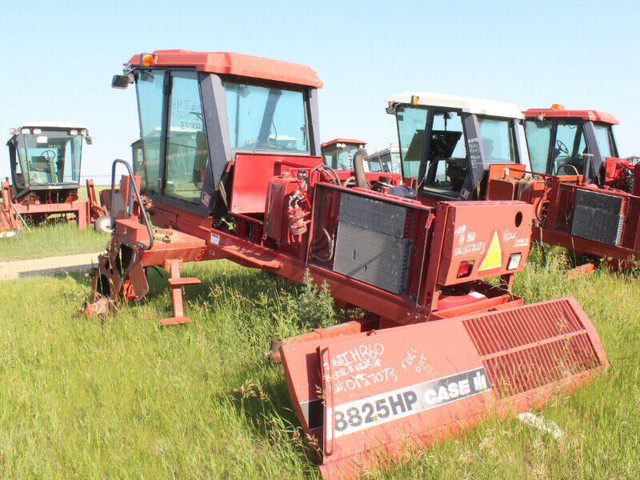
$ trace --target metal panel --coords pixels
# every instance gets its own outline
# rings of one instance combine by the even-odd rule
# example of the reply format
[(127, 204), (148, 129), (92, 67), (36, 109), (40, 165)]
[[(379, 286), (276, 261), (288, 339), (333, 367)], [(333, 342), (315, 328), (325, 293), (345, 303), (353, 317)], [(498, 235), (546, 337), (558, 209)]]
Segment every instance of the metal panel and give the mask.
[(476, 115), (463, 114), (463, 124), (467, 150), (470, 164), (470, 168), (459, 196), (464, 199), (469, 199), (482, 179), (485, 171), (488, 167), (485, 168), (483, 146), (479, 139), (480, 126)]
[(602, 193), (584, 189), (577, 189), (571, 231), (571, 235), (617, 246), (619, 245), (624, 223), (624, 217), (621, 213), (622, 197)]
[[(517, 271), (524, 269), (529, 250), (533, 212), (532, 205), (517, 201), (482, 201), (466, 202), (461, 201), (446, 203), (448, 208), (446, 230), (443, 240), (442, 253), (438, 257), (439, 264), (438, 281), (439, 285), (452, 285)], [(521, 259), (516, 269), (508, 270), (508, 262), (512, 255), (517, 253), (521, 254)], [(463, 262), (473, 266), (469, 275), (459, 276), (460, 266)], [(494, 256), (494, 262), (488, 261)]]
[(339, 273), (396, 294), (401, 294), (406, 288), (409, 255), (411, 250), (411, 240), (401, 238), (370, 230), (366, 228), (339, 220), (338, 226), (333, 269)]
[[(281, 350), (288, 385), (295, 410), (306, 434), (315, 437), (322, 460), (321, 470), (325, 480), (353, 478), (375, 462), (392, 458), (412, 447), (423, 448), (431, 442), (473, 424), (485, 415), (525, 411), (533, 404), (538, 404), (562, 386), (577, 386), (592, 372), (609, 366), (595, 328), (573, 298), (566, 298), (521, 307), (374, 331), (284, 344)], [(323, 418), (318, 418), (320, 405)]]
[(603, 366), (602, 361), (592, 343), (585, 325), (588, 321), (585, 314), (568, 299), (561, 299), (551, 302), (529, 305), (520, 308), (482, 315), (463, 322), (479, 353), (482, 357), (489, 379), (499, 397), (504, 398), (551, 384), (567, 376), (572, 376)]
[(320, 158), (304, 156), (288, 157), (281, 155), (243, 153), (237, 153), (234, 168), (230, 212), (236, 214), (245, 214), (264, 213), (269, 184), (271, 177), (287, 172), (291, 174), (300, 169), (311, 169), (321, 162)]
[(314, 156), (321, 156), (319, 125), (318, 92), (317, 88), (310, 88), (308, 91), (308, 103), (310, 127), (309, 131), (310, 141), (310, 154)]
[(205, 183), (205, 190), (208, 194), (213, 195), (213, 191), (217, 191), (219, 187), (219, 183), (227, 163), (231, 158), (231, 151), (229, 141), (229, 131), (227, 114), (226, 109), (226, 100), (224, 88), (221, 79), (216, 75), (211, 74), (203, 78), (200, 83), (207, 135), (207, 140), (209, 147), (209, 167), (213, 176), (211, 180), (212, 184)]
[(345, 222), (388, 235), (402, 237), (404, 233), (406, 220), (406, 207), (362, 196), (346, 193), (342, 193), (340, 201), (339, 220)]

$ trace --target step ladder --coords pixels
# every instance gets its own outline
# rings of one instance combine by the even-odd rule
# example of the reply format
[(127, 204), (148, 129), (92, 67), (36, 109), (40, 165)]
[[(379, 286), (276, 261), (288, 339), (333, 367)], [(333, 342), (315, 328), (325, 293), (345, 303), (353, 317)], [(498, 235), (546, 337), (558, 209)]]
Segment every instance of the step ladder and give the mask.
[(182, 259), (169, 259), (164, 262), (163, 268), (169, 271), (170, 277), (168, 280), (172, 293), (173, 313), (173, 317), (161, 319), (160, 323), (164, 326), (192, 323), (191, 319), (184, 315), (183, 303), (182, 286), (191, 285), (196, 285), (201, 283), (200, 279), (193, 277), (181, 277), (180, 274), (183, 264)]

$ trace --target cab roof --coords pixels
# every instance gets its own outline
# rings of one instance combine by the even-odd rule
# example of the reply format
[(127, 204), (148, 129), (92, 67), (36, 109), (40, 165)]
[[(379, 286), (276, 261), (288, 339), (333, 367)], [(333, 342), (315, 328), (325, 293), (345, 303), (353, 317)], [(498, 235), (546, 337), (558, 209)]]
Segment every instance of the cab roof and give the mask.
[(21, 127), (17, 129), (19, 131), (23, 128), (30, 128), (53, 129), (61, 129), (68, 130), (72, 129), (81, 130), (89, 130), (83, 125), (71, 122), (62, 122), (32, 121), (24, 123)]
[[(190, 67), (203, 72), (228, 75), (274, 81), (310, 87), (321, 88), (322, 84), (316, 72), (306, 65), (299, 64), (232, 52), (199, 52), (177, 49), (172, 50), (157, 50), (153, 52), (154, 61), (151, 67)], [(143, 54), (135, 54), (124, 66), (137, 66), (141, 64)]]
[(618, 125), (619, 123), (617, 119), (611, 114), (595, 110), (568, 110), (560, 105), (549, 108), (529, 109), (523, 112), (526, 118), (533, 118), (542, 115), (542, 117), (555, 118), (577, 118), (590, 121), (607, 123), (613, 125)]
[(423, 106), (440, 107), (445, 108), (458, 109), (463, 112), (497, 117), (521, 119), (524, 118), (522, 113), (517, 105), (504, 102), (489, 100), (464, 97), (431, 92), (408, 91), (403, 93), (394, 95), (388, 100), (390, 106), (397, 104), (413, 104)]
[(338, 138), (322, 143), (321, 147), (325, 147), (338, 143), (355, 144), (362, 145), (366, 145), (366, 142), (360, 140), (354, 139), (341, 138)]

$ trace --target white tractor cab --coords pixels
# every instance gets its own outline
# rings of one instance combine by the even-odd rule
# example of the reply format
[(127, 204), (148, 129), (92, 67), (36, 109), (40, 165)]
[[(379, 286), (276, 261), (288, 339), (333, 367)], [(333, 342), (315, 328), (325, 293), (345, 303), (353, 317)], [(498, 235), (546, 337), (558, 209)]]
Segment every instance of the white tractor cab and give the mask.
[(365, 160), (365, 169), (370, 172), (402, 173), (400, 150), (398, 146), (391, 146), (369, 155)]
[(473, 199), (482, 198), (483, 180), (491, 164), (523, 164), (526, 171), (530, 171), (528, 152), (522, 124), (523, 115), (517, 105), (495, 101), (461, 97), (437, 93), (409, 91), (390, 97), (387, 113), (396, 115), (401, 159), (402, 172), (405, 183), (414, 185), (418, 196), (435, 199)]
[(354, 170), (354, 165), (353, 160), (356, 152), (365, 147), (366, 142), (355, 139), (337, 138), (321, 144), (321, 152), (326, 165), (335, 170)]
[(17, 200), (30, 194), (39, 198), (39, 203), (62, 202), (77, 198), (77, 192), (79, 188), (83, 137), (89, 145), (91, 141), (87, 128), (79, 124), (62, 122), (28, 122), (21, 127), (9, 130), (12, 135), (8, 142), (12, 180), (12, 197)]

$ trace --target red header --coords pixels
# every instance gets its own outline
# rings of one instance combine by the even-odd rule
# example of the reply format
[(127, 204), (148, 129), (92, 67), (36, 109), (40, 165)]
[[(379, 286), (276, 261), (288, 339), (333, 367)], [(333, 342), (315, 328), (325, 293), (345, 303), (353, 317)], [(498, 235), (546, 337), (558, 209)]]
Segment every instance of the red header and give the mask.
[[(197, 52), (179, 49), (174, 50), (157, 50), (153, 52), (155, 58), (151, 67), (194, 67), (198, 71), (275, 81), (311, 87), (321, 88), (322, 84), (316, 72), (309, 67), (304, 65), (231, 52)], [(136, 54), (124, 65), (141, 65), (141, 54)]]
[(337, 138), (321, 144), (322, 147), (324, 147), (332, 145), (338, 143), (342, 143), (358, 145), (366, 145), (366, 142), (359, 140), (355, 139)]
[(611, 114), (594, 110), (569, 110), (563, 109), (543, 108), (541, 109), (529, 109), (523, 112), (526, 118), (534, 118), (540, 115), (546, 118), (579, 118), (590, 121), (607, 123), (613, 125), (619, 124), (616, 118)]

